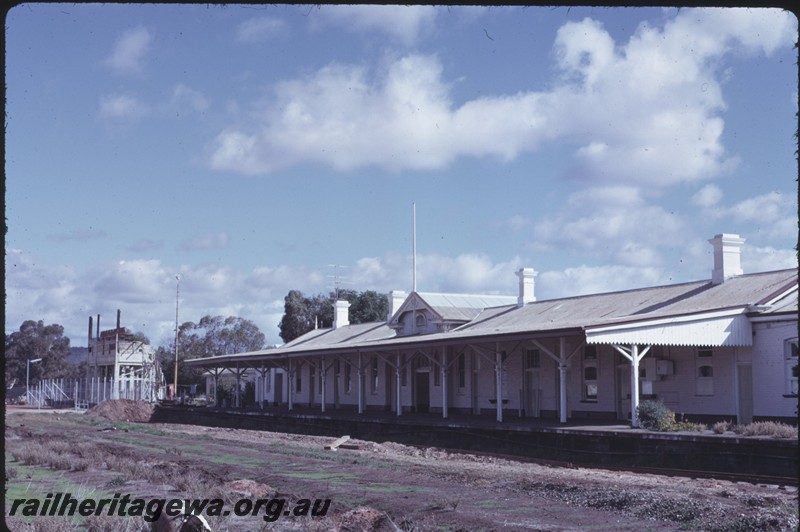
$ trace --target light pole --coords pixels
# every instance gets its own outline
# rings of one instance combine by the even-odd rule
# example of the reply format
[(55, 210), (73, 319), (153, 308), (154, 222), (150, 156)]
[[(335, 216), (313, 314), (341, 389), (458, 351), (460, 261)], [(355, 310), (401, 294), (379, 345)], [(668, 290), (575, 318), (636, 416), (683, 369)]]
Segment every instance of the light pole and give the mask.
[(29, 386), (30, 378), (29, 380), (30, 372), (30, 364), (40, 362), (43, 358), (38, 358), (36, 359), (29, 359), (27, 362), (26, 386), (26, 393), (27, 403), (30, 404), (30, 393)]
[(175, 338), (175, 355), (174, 378), (173, 399), (177, 398), (178, 362), (178, 349), (179, 327), (178, 322), (179, 300), (180, 273), (175, 276), (177, 282), (176, 289), (176, 315)]

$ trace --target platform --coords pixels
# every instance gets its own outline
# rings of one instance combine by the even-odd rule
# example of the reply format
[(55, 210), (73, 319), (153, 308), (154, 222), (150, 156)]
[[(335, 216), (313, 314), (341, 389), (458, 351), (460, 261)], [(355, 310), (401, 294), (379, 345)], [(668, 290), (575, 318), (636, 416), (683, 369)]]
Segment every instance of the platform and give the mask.
[(709, 432), (677, 432), (663, 433), (631, 428), (623, 423), (598, 420), (576, 420), (561, 425), (558, 420), (515, 418), (502, 422), (483, 416), (453, 416), (443, 419), (440, 414), (405, 414), (401, 416), (387, 412), (368, 411), (362, 414), (353, 411), (335, 410), (323, 413), (316, 409), (296, 407), (291, 411), (280, 407), (250, 410), (179, 406), (158, 406), (151, 421), (191, 424), (337, 437), (348, 435), (353, 438), (378, 442), (390, 441), (407, 444), (449, 448), (456, 450), (495, 453), (566, 465), (698, 472), (698, 476), (729, 475), (745, 475), (783, 479), (783, 483), (797, 486), (798, 458), (798, 441), (735, 436), (731, 433), (720, 435)]

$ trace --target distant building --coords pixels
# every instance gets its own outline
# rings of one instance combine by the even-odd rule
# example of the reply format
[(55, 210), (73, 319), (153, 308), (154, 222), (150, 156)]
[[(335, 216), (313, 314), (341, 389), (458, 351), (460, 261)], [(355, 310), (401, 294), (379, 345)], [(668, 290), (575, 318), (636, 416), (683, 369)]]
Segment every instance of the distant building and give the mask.
[(720, 234), (711, 239), (714, 261), (710, 280), (549, 300), (535, 299), (534, 270), (526, 267), (517, 272), (519, 288), (517, 297), (393, 292), (389, 294), (390, 314), (385, 322), (350, 325), (347, 302), (336, 302), (333, 328), (314, 330), (276, 349), (191, 360), (186, 363), (210, 371), (209, 389), (225, 371), (242, 378), (256, 378), (256, 401), (274, 404), (313, 406), (324, 412), (326, 408), (379, 409), (401, 414), (424, 412), (494, 415), (499, 422), (508, 417), (629, 420), (637, 427), (636, 408), (642, 398), (660, 399), (675, 412), (700, 421), (736, 420), (739, 424), (767, 418), (795, 423), (798, 398), (798, 270), (792, 269), (744, 275), (739, 258), (744, 239), (732, 234)]
[(126, 398), (148, 400), (155, 400), (158, 395), (158, 384), (162, 381), (160, 369), (157, 363), (153, 347), (120, 325), (120, 312), (118, 309), (116, 328), (100, 331), (100, 314), (97, 315), (96, 329), (93, 336), (93, 318), (89, 317), (88, 351), (87, 355), (89, 386), (96, 386), (91, 382), (98, 382), (97, 387), (102, 386), (105, 394), (107, 383), (111, 383), (109, 399)]

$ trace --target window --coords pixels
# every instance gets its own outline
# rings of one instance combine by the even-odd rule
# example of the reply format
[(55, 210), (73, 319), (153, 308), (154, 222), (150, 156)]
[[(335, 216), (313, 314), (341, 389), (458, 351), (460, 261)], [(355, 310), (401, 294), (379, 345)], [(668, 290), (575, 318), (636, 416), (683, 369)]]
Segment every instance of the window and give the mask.
[(433, 362), (432, 367), (434, 386), (436, 387), (440, 386), (441, 380), (440, 360), (438, 352), (434, 350), (433, 354), (434, 364)]
[(598, 372), (597, 353), (596, 346), (590, 345), (586, 345), (584, 349), (582, 378), (583, 382), (583, 400), (593, 402), (597, 401), (598, 397)]
[(696, 363), (696, 395), (701, 396), (710, 396), (714, 395), (714, 381), (713, 352), (711, 348), (700, 348), (697, 350)]
[(401, 356), (401, 365), (399, 369), (401, 376), (401, 386), (407, 386), (407, 380), (406, 355), (403, 353)]
[(418, 329), (427, 327), (426, 326), (426, 322), (427, 322), (425, 315), (421, 313), (417, 313), (415, 318), (415, 322), (416, 326)]
[(310, 363), (309, 368), (309, 389), (312, 394), (313, 394), (314, 383), (315, 383), (316, 368), (314, 363)]
[(538, 369), (540, 366), (540, 353), (538, 349), (527, 349), (525, 355), (525, 369)]
[(344, 376), (345, 382), (345, 393), (350, 393), (352, 388), (352, 372), (351, 365), (349, 361), (345, 361), (344, 366), (345, 378)]
[(275, 370), (270, 370), (266, 372), (265, 389), (267, 393), (271, 393), (271, 388), (272, 372)]
[(303, 370), (300, 369), (296, 370), (295, 374), (296, 388), (295, 386), (296, 393), (300, 393), (302, 390), (302, 371)]
[(786, 386), (785, 393), (788, 395), (798, 395), (798, 339), (796, 338), (785, 342), (785, 364)]

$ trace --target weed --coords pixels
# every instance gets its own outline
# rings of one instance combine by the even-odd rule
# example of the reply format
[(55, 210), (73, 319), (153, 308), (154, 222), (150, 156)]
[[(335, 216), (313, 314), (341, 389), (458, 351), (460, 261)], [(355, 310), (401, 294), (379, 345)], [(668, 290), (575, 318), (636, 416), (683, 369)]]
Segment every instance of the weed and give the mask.
[(798, 439), (798, 428), (784, 423), (769, 421), (752, 422), (746, 425), (737, 425), (732, 428), (736, 434), (744, 436), (768, 436), (773, 438), (790, 439)]
[(723, 434), (731, 429), (731, 423), (728, 421), (720, 421), (715, 423), (712, 427), (712, 431), (716, 434)]

